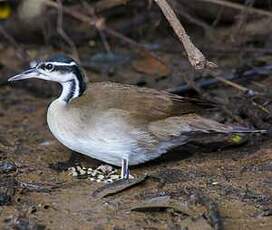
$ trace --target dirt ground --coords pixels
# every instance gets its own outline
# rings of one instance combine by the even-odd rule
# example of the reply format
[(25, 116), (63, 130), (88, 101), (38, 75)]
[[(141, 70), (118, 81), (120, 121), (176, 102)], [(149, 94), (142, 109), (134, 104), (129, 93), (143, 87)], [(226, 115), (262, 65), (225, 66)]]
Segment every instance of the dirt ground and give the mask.
[[(133, 168), (130, 172), (137, 178), (149, 174), (148, 178), (143, 182), (119, 193), (102, 198), (94, 196), (94, 192), (105, 184), (73, 177), (66, 171), (57, 171), (51, 166), (69, 159), (71, 152), (56, 141), (49, 131), (45, 119), (47, 107), (51, 99), (39, 97), (28, 91), (14, 86), (6, 85), (0, 88), (0, 144), (1, 160), (16, 163), (17, 171), (9, 170), (1, 173), (1, 184), (0, 229), (171, 229), (223, 229), (256, 229), (272, 229), (272, 145), (270, 140), (258, 137), (252, 137), (248, 143), (238, 146), (208, 151), (204, 147), (196, 151), (180, 151), (169, 154), (153, 162)], [(142, 203), (155, 199), (157, 205), (136, 211), (132, 210)], [(81, 164), (90, 167), (95, 167), (101, 163), (82, 157)], [(161, 203), (170, 198), (172, 203), (165, 206)], [(173, 202), (182, 208), (177, 209)]]
[[(14, 54), (19, 50), (0, 43), (0, 229), (36, 230), (47, 229), (83, 230), (87, 229), (102, 230), (112, 229), (116, 230), (135, 229), (153, 230), (158, 229), (177, 229), (200, 230), (216, 229), (237, 230), (272, 229), (272, 149), (271, 136), (256, 134), (246, 138), (246, 143), (230, 144), (228, 138), (218, 137), (215, 141), (204, 136), (200, 137), (199, 143), (190, 144), (179, 150), (169, 153), (154, 161), (132, 168), (130, 173), (137, 179), (145, 178), (134, 186), (120, 185), (128, 188), (118, 192), (113, 185), (104, 186), (87, 178), (72, 177), (67, 170), (61, 170), (64, 162), (69, 160), (71, 151), (60, 144), (49, 132), (46, 122), (46, 109), (59, 90), (54, 84), (41, 81), (26, 81), (7, 85), (7, 78), (24, 67)], [(179, 43), (165, 31), (159, 39), (150, 32), (149, 40), (139, 41), (159, 56), (162, 62), (158, 62), (147, 56), (140, 55), (131, 48), (113, 41), (113, 51), (117, 51), (117, 56), (105, 56), (104, 47), (100, 43), (95, 47), (79, 48), (78, 52), (83, 55), (83, 63), (90, 81), (103, 81), (107, 80), (161, 89), (175, 88), (192, 77), (201, 78), (200, 74), (193, 72)], [(270, 96), (270, 101), (266, 103), (263, 98), (258, 102), (270, 106), (268, 111), (251, 100), (247, 100), (241, 92), (223, 84), (201, 91), (200, 95), (190, 92), (185, 96), (202, 96), (203, 92), (213, 99), (218, 97), (223, 100), (232, 97), (228, 102), (230, 106), (225, 112), (220, 108), (208, 116), (222, 122), (250, 125), (259, 128), (271, 129), (272, 125), (271, 119), (272, 107), (270, 87), (272, 83), (271, 72), (268, 76), (255, 79), (253, 83), (242, 83), (247, 87), (263, 92), (265, 87)], [(240, 48), (230, 50), (226, 47), (216, 47), (206, 42), (198, 34), (198, 45), (211, 60), (215, 62), (223, 69), (229, 71), (270, 64), (272, 60), (271, 52), (266, 54), (256, 52), (252, 49), (248, 49), (249, 53), (240, 54)], [(53, 48), (39, 47), (24, 47), (29, 55), (37, 57), (57, 52)], [(95, 168), (102, 163), (77, 154), (82, 166)], [(241, 116), (237, 119), (238, 109)]]

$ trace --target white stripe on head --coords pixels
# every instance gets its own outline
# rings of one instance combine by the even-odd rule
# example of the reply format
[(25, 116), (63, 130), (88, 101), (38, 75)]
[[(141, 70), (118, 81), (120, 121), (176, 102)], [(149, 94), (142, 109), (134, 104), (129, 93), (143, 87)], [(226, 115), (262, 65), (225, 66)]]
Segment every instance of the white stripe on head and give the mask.
[(72, 61), (73, 62), (68, 63), (64, 62), (43, 62), (46, 64), (51, 64), (55, 66), (71, 66), (78, 65), (76, 63)]

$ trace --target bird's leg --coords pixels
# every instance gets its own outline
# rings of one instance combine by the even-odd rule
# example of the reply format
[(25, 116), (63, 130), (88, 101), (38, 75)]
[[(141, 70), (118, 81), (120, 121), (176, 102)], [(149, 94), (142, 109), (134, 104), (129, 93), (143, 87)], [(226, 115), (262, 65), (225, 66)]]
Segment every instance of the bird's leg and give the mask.
[(128, 160), (126, 159), (122, 159), (122, 163), (121, 174), (121, 179), (129, 179), (129, 173), (128, 164)]

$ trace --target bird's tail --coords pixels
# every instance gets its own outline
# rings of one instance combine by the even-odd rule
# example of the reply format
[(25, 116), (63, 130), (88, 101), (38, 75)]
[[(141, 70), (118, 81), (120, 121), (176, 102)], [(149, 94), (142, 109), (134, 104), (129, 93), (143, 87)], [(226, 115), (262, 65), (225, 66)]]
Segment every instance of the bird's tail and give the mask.
[(231, 126), (231, 130), (229, 130), (233, 133), (257, 133), (264, 134), (268, 132), (268, 130), (261, 129), (260, 131), (260, 129), (248, 128), (240, 126)]
[(209, 133), (230, 133), (228, 134), (235, 133), (267, 133), (267, 130), (260, 130), (252, 128), (248, 128), (240, 126), (237, 126), (219, 123), (219, 122), (205, 118), (202, 117), (195, 114), (191, 115), (183, 116), (183, 123), (190, 127), (191, 131), (197, 131)]

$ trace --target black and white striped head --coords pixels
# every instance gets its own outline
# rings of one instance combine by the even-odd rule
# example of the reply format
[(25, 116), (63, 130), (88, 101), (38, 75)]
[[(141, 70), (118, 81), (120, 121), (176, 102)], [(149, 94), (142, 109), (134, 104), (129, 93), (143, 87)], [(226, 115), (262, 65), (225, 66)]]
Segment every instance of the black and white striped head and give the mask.
[(62, 99), (68, 102), (71, 99), (80, 96), (84, 92), (86, 87), (84, 74), (80, 67), (78, 63), (71, 58), (63, 54), (59, 54), (54, 56), (53, 56), (44, 61), (33, 62), (29, 68), (23, 72), (15, 76), (10, 78), (9, 81), (14, 81), (32, 78), (43, 79), (43, 80), (54, 81), (60, 83), (63, 87), (63, 92), (61, 96)]

